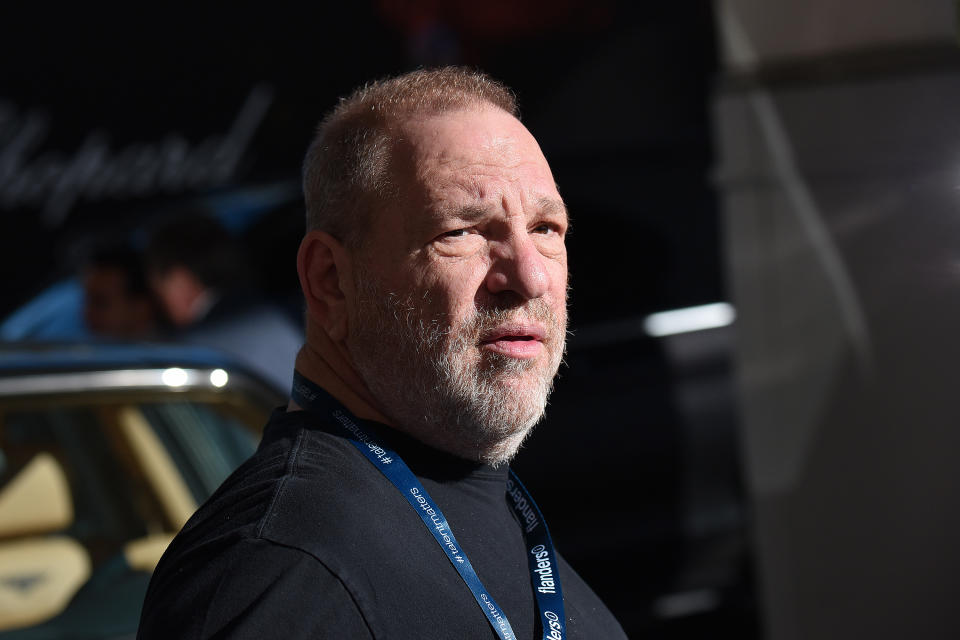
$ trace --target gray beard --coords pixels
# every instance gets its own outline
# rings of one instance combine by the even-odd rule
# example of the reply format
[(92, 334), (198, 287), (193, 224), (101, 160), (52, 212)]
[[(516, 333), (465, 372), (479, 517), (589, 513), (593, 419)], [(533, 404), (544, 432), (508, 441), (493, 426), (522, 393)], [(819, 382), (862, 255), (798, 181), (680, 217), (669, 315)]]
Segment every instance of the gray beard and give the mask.
[[(386, 415), (401, 429), (425, 443), (450, 453), (496, 466), (510, 460), (538, 421), (542, 418), (565, 347), (566, 317), (557, 318), (545, 301), (538, 299), (510, 307), (475, 310), (472, 316), (455, 324), (444, 314), (427, 318), (416, 303), (428, 308), (430, 300), (384, 292), (370, 275), (359, 271), (356, 284), (359, 295), (357, 317), (351, 319), (352, 332), (348, 345), (355, 367)], [(520, 319), (537, 321), (547, 328), (544, 345), (550, 355), (545, 367), (542, 360), (524, 360), (479, 350), (478, 343), (483, 333), (508, 321)], [(534, 377), (534, 384), (522, 384)]]

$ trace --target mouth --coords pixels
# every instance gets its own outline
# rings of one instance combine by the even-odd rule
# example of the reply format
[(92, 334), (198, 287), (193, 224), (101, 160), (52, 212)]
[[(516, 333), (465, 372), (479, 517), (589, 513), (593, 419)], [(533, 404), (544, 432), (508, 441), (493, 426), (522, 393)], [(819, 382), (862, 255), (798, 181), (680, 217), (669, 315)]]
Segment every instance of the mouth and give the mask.
[(479, 342), (481, 349), (520, 359), (530, 359), (536, 357), (544, 347), (545, 330), (536, 324), (520, 324), (502, 325), (485, 334)]

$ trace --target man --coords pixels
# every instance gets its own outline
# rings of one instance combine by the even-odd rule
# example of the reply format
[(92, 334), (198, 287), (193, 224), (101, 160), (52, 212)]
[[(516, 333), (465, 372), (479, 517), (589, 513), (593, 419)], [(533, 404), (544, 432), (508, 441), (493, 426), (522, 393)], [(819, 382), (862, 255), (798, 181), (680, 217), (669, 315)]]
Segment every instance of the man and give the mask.
[(539, 515), (505, 466), (541, 415), (565, 346), (567, 268), (564, 237), (568, 224), (566, 210), (538, 144), (518, 120), (510, 91), (481, 74), (457, 69), (415, 72), (363, 88), (344, 101), (324, 120), (306, 158), (304, 176), (308, 229), (298, 254), (298, 268), (308, 310), (307, 342), (298, 357), (293, 402), (271, 418), (258, 453), (225, 483), (183, 530), (158, 567), (146, 599), (139, 637), (148, 638), (589, 638), (607, 640), (625, 637), (617, 622), (572, 569), (553, 551)]
[(105, 240), (97, 244), (86, 257), (80, 273), (83, 291), (83, 317), (85, 326), (97, 336), (118, 339), (143, 339), (153, 336), (157, 328), (158, 311), (144, 275), (140, 253), (122, 242)]
[(152, 231), (145, 253), (146, 268), (150, 283), (174, 331), (173, 338), (182, 342), (218, 349), (261, 376), (279, 390), (290, 389), (294, 360), (303, 340), (302, 332), (284, 313), (255, 295), (240, 246), (219, 222), (202, 211), (190, 211), (166, 220)]

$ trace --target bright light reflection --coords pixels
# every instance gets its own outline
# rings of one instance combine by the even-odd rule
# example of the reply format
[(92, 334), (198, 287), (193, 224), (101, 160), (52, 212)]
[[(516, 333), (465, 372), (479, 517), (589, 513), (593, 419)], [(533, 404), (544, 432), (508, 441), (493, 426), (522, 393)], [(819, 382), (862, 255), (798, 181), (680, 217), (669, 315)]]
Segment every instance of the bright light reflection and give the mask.
[(726, 326), (732, 323), (736, 316), (735, 310), (729, 303), (717, 303), (668, 311), (651, 314), (644, 319), (644, 330), (649, 336), (660, 337)]
[(167, 368), (161, 375), (162, 382), (168, 386), (173, 387), (179, 387), (185, 385), (188, 379), (188, 375), (186, 371), (180, 368)]
[(212, 371), (209, 376), (210, 382), (214, 387), (221, 388), (227, 384), (229, 377), (226, 371), (218, 368)]

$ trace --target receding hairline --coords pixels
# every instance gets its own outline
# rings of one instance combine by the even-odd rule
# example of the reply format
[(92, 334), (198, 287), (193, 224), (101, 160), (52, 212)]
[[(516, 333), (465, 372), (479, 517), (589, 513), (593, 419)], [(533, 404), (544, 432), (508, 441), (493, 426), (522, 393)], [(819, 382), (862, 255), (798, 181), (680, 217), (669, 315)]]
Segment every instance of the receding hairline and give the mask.
[(519, 111), (514, 94), (506, 85), (481, 72), (461, 67), (446, 67), (438, 69), (422, 69), (397, 76), (381, 78), (367, 83), (340, 100), (325, 120), (335, 120), (339, 115), (368, 110), (387, 120), (419, 113), (425, 114), (446, 112), (477, 105), (487, 104), (498, 107), (519, 119)]
[(419, 118), (470, 110), (497, 109), (519, 121), (520, 115), (515, 96), (507, 86), (481, 72), (461, 67), (447, 67), (439, 69), (421, 70), (369, 82), (342, 99), (325, 116), (318, 127), (306, 155), (303, 170), (303, 185), (307, 211), (307, 229), (322, 229), (351, 244), (359, 241), (365, 216), (370, 209), (396, 195), (396, 186), (389, 170), (397, 142), (406, 124)]

